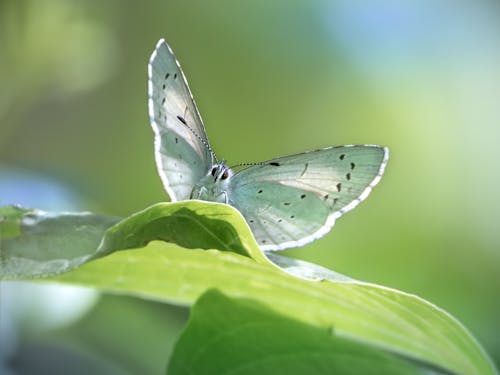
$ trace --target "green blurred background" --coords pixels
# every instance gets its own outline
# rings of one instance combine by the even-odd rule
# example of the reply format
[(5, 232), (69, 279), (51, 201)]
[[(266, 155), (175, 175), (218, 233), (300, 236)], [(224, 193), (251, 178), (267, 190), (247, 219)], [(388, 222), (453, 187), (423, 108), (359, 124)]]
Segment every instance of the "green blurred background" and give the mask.
[[(385, 176), (367, 201), (337, 222), (335, 229), (322, 239), (301, 249), (287, 250), (285, 254), (314, 262), (356, 278), (417, 294), (450, 312), (468, 327), (496, 361), (500, 364), (500, 200), (498, 196), (500, 181), (500, 3), (493, 1), (418, 0), (405, 2), (340, 0), (336, 1), (282, 0), (148, 1), (5, 0), (0, 3), (0, 204), (19, 203), (49, 210), (88, 210), (122, 217), (158, 201), (167, 200), (154, 164), (152, 136), (147, 113), (147, 61), (159, 38), (165, 37), (181, 62), (202, 115), (214, 150), (230, 164), (258, 161), (315, 148), (354, 143), (372, 143), (389, 146), (391, 155)], [(35, 290), (25, 285), (2, 284), (2, 340), (11, 342), (9, 355), (26, 364), (33, 355), (48, 348), (78, 353), (86, 361), (95, 354), (120, 365), (112, 371), (119, 373), (158, 373), (186, 318), (188, 310), (119, 296), (90, 297), (87, 307), (66, 320), (52, 311), (52, 324), (39, 324), (50, 299), (27, 298), (31, 303), (20, 309), (19, 295)]]

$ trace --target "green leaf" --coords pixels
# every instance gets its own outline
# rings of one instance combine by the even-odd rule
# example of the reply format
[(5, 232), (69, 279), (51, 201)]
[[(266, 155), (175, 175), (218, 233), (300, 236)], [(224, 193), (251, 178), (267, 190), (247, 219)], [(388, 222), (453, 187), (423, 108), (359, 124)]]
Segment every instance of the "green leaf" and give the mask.
[(251, 232), (239, 213), (225, 205), (194, 201), (186, 203), (158, 203), (119, 222), (117, 218), (89, 213), (48, 213), (42, 211), (11, 206), (0, 208), (0, 279), (10, 280), (43, 277), (65, 272), (94, 258), (101, 257), (114, 251), (142, 246), (155, 239), (176, 243), (184, 248), (216, 249), (235, 252), (265, 263), (265, 258), (254, 244)]
[(209, 202), (191, 200), (186, 202), (168, 203), (158, 203), (123, 220), (108, 230), (101, 245), (100, 250), (104, 253), (109, 253), (118, 250), (143, 246), (153, 240), (160, 240), (166, 242), (175, 243), (181, 247), (189, 249), (216, 249), (224, 251), (229, 251), (264, 261), (262, 254), (255, 244), (253, 237), (241, 214), (228, 206)]
[(116, 218), (88, 213), (51, 213), (12, 206), (0, 207), (0, 279), (14, 280), (48, 276), (67, 271), (89, 260), (96, 252), (105, 230), (118, 221)]
[[(196, 201), (188, 201), (171, 204), (165, 203), (153, 206), (118, 223), (106, 232), (99, 250), (94, 255), (110, 254), (82, 265), (74, 270), (52, 277), (47, 280), (95, 287), (109, 291), (178, 304), (191, 305), (208, 289), (216, 288), (229, 297), (251, 299), (288, 318), (325, 330), (335, 329), (336, 337), (350, 339), (421, 362), (432, 364), (458, 374), (495, 374), (496, 370), (481, 347), (461, 324), (441, 309), (415, 296), (384, 287), (352, 280), (321, 267), (271, 254), (270, 261), (261, 253), (241, 215), (229, 206)], [(52, 259), (61, 259), (71, 246), (78, 246), (78, 237), (74, 236), (71, 243), (54, 242)], [(51, 226), (46, 229), (52, 235), (62, 231), (57, 227)], [(29, 248), (21, 241), (27, 236), (20, 234), (19, 244)], [(81, 234), (83, 243), (87, 235)]]
[(418, 361), (431, 363), (459, 374), (495, 374), (495, 369), (482, 349), (466, 329), (446, 312), (415, 296), (380, 286), (359, 282), (307, 281), (290, 275), (269, 264), (258, 263), (248, 257), (226, 251), (208, 250), (187, 250), (171, 243), (153, 241), (143, 248), (121, 251), (85, 264), (79, 268), (51, 279), (51, 280), (101, 288), (118, 293), (132, 294), (146, 298), (178, 304), (190, 305), (208, 289), (215, 288), (232, 297), (250, 298), (265, 304), (274, 311), (295, 320), (326, 329), (334, 328), (337, 336), (355, 339)]
[(333, 330), (310, 325), (277, 313), (268, 307), (253, 300), (229, 298), (214, 290), (210, 290), (201, 296), (192, 308), (188, 324), (177, 344), (169, 364), (168, 374), (174, 375), (191, 374), (224, 374), (245, 375), (258, 374), (262, 375), (279, 373), (288, 375), (313, 374), (341, 374), (345, 375), (372, 374), (398, 375), (423, 373), (417, 366), (395, 355), (354, 340), (337, 336)]

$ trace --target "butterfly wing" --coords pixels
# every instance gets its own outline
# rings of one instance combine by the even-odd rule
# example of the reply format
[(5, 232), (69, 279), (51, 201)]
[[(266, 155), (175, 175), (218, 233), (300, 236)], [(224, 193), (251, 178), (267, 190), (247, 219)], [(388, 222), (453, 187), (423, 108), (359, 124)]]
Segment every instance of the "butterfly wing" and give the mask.
[(368, 196), (373, 187), (377, 184), (381, 177), (388, 159), (388, 149), (371, 145), (358, 145), (327, 148), (274, 159), (245, 169), (232, 176), (228, 186), (229, 203), (240, 211), (246, 219), (258, 243), (263, 250), (277, 250), (304, 245), (326, 234), (334, 224), (335, 219), (352, 209)]
[(149, 116), (155, 135), (155, 155), (158, 171), (164, 186), (172, 201), (189, 199), (194, 184), (204, 176), (213, 164), (213, 157), (202, 121), (182, 70), (171, 49), (165, 41), (161, 38), (151, 56), (148, 67)]

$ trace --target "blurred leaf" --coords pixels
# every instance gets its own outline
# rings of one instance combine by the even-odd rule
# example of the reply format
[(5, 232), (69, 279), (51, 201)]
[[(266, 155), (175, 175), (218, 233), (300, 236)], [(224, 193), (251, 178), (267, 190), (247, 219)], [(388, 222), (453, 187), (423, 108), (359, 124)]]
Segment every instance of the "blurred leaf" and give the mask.
[(11, 206), (0, 207), (0, 280), (28, 279), (35, 277), (43, 277), (67, 271), (85, 262), (93, 256), (96, 252), (105, 230), (118, 221), (119, 219), (90, 213), (51, 213)]
[(355, 282), (356, 280), (315, 264), (279, 255), (273, 252), (266, 252), (265, 254), (268, 260), (270, 261), (282, 270), (297, 277), (312, 281), (320, 281), (325, 280), (334, 281)]
[(24, 215), (33, 211), (34, 210), (29, 209), (25, 209), (18, 206), (7, 206), (5, 207), (0, 207), (0, 239), (3, 239), (20, 236), (21, 232), (21, 221)]
[(103, 358), (65, 343), (47, 343), (42, 340), (38, 340), (33, 342), (28, 342), (22, 341), (13, 356), (8, 359), (8, 370), (4, 370), (3, 374), (61, 374), (84, 375), (90, 374), (97, 375), (129, 375), (130, 372)]
[[(90, 242), (86, 231), (80, 233), (88, 251), (78, 262), (85, 261), (91, 253), (97, 256), (125, 248), (133, 249), (117, 251), (48, 280), (95, 287), (110, 291), (179, 304), (191, 304), (208, 289), (215, 288), (229, 296), (252, 299), (291, 319), (327, 330), (334, 327), (337, 338), (349, 338), (426, 363), (430, 363), (460, 374), (494, 374), (495, 369), (480, 346), (462, 325), (442, 310), (415, 296), (379, 286), (347, 279), (318, 266), (298, 261), (284, 261), (285, 258), (271, 255), (271, 259), (298, 278), (282, 271), (262, 255), (245, 221), (237, 211), (226, 205), (196, 201), (157, 204), (118, 223), (107, 231), (98, 252), (89, 252)], [(71, 245), (80, 248), (74, 220), (96, 216), (87, 214), (50, 217), (46, 214), (32, 219), (34, 234), (25, 232), (13, 239), (30, 256), (30, 243), (36, 250), (40, 242), (21, 241), (43, 233), (52, 235), (45, 238), (44, 246), (49, 247), (51, 239), (59, 241), (51, 247), (54, 252), (49, 261), (66, 257)], [(98, 243), (98, 232), (105, 229), (90, 226), (95, 247)], [(68, 231), (70, 235), (67, 239), (63, 234)], [(322, 281), (305, 280), (311, 278)]]
[[(99, 357), (119, 367), (127, 374), (156, 375), (164, 372), (168, 356), (173, 350), (174, 345), (188, 317), (188, 309), (161, 303), (125, 296), (102, 294), (98, 302), (91, 311), (75, 323), (44, 335), (44, 337), (37, 336), (37, 341), (43, 340), (50, 343), (61, 345), (65, 342), (69, 346)], [(68, 371), (59, 373), (72, 373)]]
[(247, 299), (231, 299), (214, 290), (210, 290), (201, 296), (192, 308), (189, 322), (177, 344), (169, 364), (168, 374), (176, 375), (185, 374), (275, 374), (279, 368), (279, 373), (292, 375), (297, 374), (423, 374), (416, 366), (394, 355), (368, 345), (347, 338), (337, 337), (334, 330), (309, 325), (276, 313), (266, 306)]

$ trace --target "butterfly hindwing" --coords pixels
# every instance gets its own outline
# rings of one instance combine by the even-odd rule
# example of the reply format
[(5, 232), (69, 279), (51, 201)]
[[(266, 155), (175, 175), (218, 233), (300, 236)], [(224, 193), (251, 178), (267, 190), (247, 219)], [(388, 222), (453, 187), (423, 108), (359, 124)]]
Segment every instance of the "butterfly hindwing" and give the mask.
[(163, 38), (158, 43), (151, 57), (148, 68), (149, 113), (152, 127), (155, 133), (155, 154), (157, 167), (163, 183), (172, 201), (189, 199), (193, 186), (205, 175), (212, 165), (213, 157), (209, 145), (204, 126), (183, 73), (172, 51)]
[(265, 250), (276, 250), (303, 245), (327, 233), (334, 224), (335, 219), (353, 208), (368, 196), (373, 186), (379, 181), (388, 158), (388, 150), (382, 147), (366, 145), (327, 148), (300, 154), (287, 156), (275, 159), (241, 170), (232, 177), (228, 189), (229, 203), (237, 208), (246, 219), (259, 245)]

